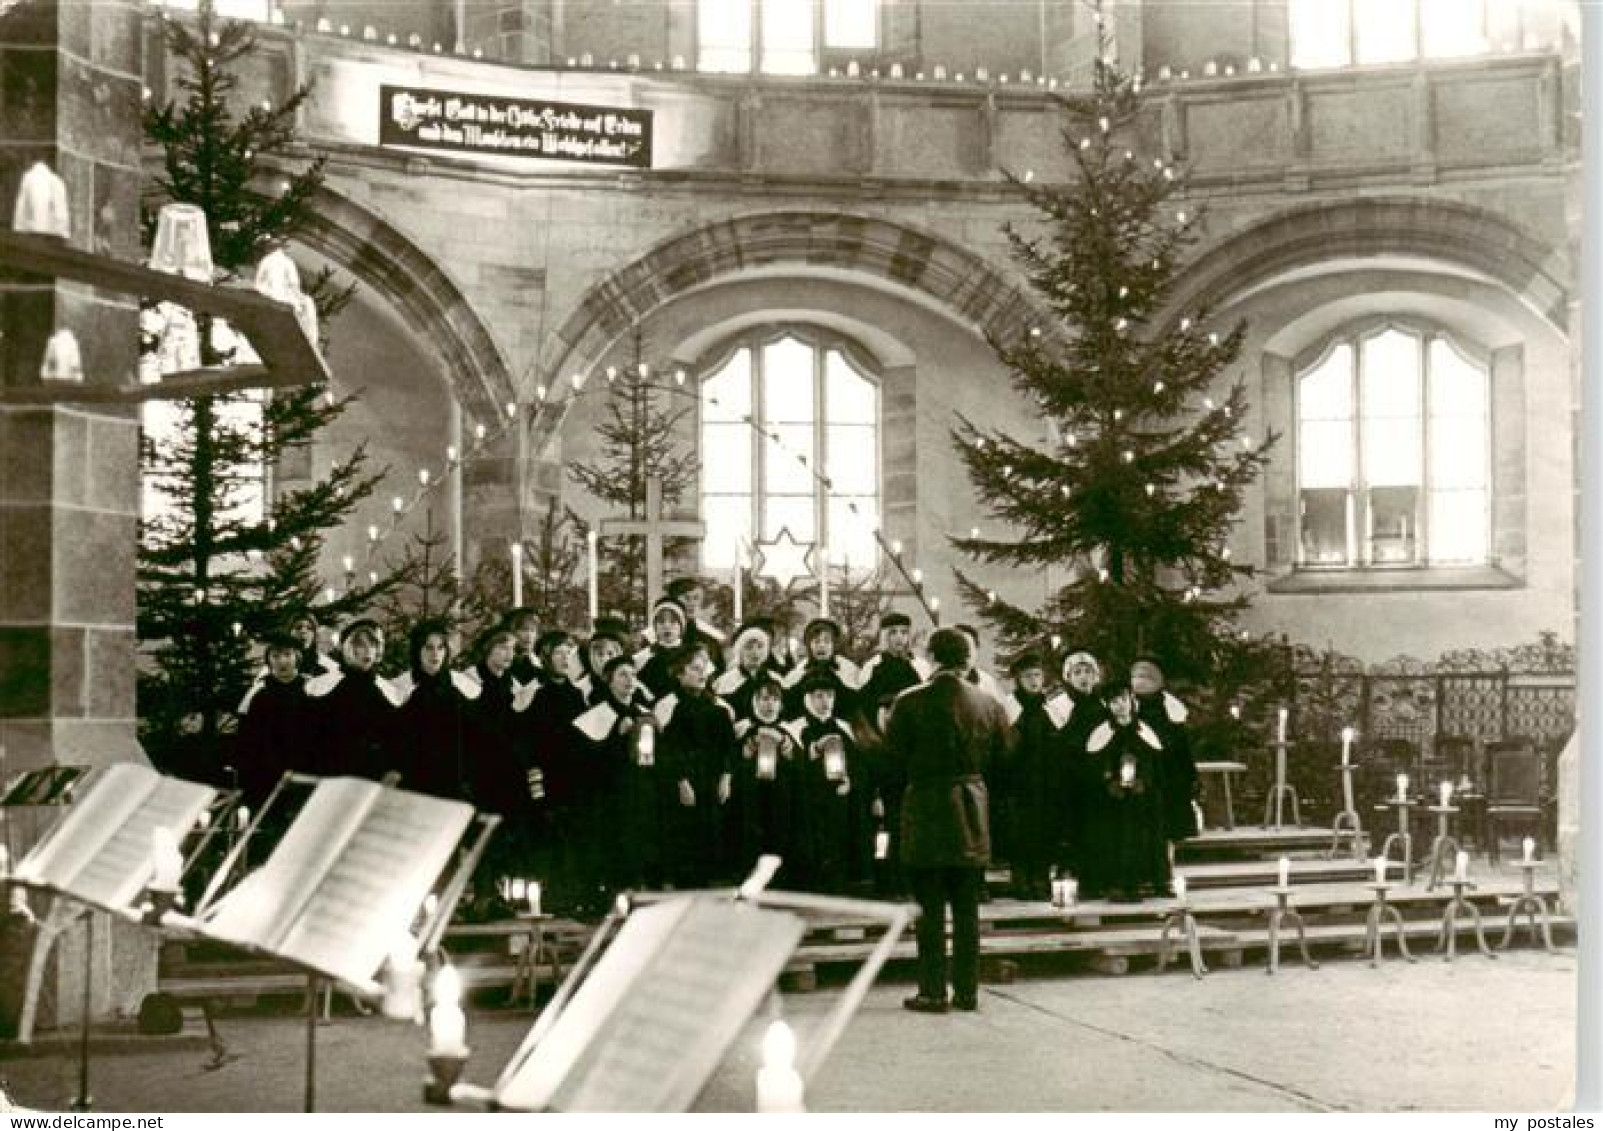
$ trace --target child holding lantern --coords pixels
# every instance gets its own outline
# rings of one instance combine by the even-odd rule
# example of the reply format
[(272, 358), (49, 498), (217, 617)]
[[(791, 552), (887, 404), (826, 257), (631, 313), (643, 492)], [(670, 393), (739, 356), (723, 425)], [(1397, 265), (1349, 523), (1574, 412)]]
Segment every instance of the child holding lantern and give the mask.
[(1167, 811), (1162, 743), (1154, 729), (1137, 717), (1134, 696), (1129, 685), (1121, 681), (1104, 686), (1102, 697), (1110, 716), (1093, 730), (1086, 744), (1100, 788), (1086, 806), (1087, 844), (1082, 882), (1114, 901), (1127, 902), (1168, 894), (1170, 875), (1167, 846)]

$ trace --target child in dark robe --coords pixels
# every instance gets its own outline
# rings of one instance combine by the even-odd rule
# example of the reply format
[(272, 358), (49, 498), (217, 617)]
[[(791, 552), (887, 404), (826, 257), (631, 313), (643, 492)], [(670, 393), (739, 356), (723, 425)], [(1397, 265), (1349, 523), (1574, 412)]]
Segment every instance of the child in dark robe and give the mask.
[(796, 794), (796, 827), (791, 858), (784, 871), (788, 884), (800, 889), (839, 894), (868, 875), (863, 843), (868, 808), (854, 794), (853, 773), (857, 759), (856, 743), (848, 726), (833, 715), (837, 687), (826, 673), (815, 673), (800, 685), (804, 713), (786, 726), (800, 749)]
[(1003, 699), (1003, 708), (1016, 736), (1003, 769), (1008, 849), (1013, 897), (1024, 900), (1049, 900), (1051, 871), (1066, 819), (1063, 782), (1065, 767), (1064, 752), (1059, 740), (1061, 728), (1068, 722), (1067, 703), (1045, 692), (1045, 662), (1039, 654), (1027, 653), (1015, 659), (1009, 669), (1016, 686)]
[(398, 757), (402, 788), (454, 800), (467, 800), (468, 794), (464, 744), (469, 704), (479, 691), (478, 684), (450, 668), (449, 627), (439, 620), (420, 621), (409, 635), (409, 671), (393, 682), (403, 699), (398, 726)]
[(669, 836), (671, 847), (670, 872), (677, 887), (703, 887), (715, 882), (723, 872), (723, 813), (731, 794), (734, 751), (734, 719), (727, 706), (711, 694), (708, 684), (711, 662), (705, 650), (693, 644), (676, 653), (668, 665), (677, 687), (658, 700), (653, 711), (661, 734), (658, 746), (662, 774), (678, 805), (671, 809)]
[(686, 611), (678, 602), (670, 598), (663, 598), (653, 606), (651, 619), (652, 643), (635, 654), (634, 660), (638, 678), (655, 700), (669, 694), (676, 690), (676, 682), (670, 670), (670, 662), (685, 642)]
[(471, 800), (478, 809), (501, 816), (503, 822), (495, 832), (473, 881), (480, 905), (488, 901), (502, 877), (530, 878), (535, 875), (536, 855), (543, 836), (545, 809), (543, 785), (537, 772), (530, 769), (522, 744), (525, 734), (524, 717), (538, 685), (518, 685), (511, 671), (515, 656), (515, 637), (511, 630), (496, 628), (482, 635), (475, 650), (479, 658), (464, 679), (479, 690), (469, 697), (466, 779)]
[(600, 693), (594, 705), (574, 721), (588, 785), (584, 793), (589, 802), (580, 816), (588, 852), (584, 874), (593, 877), (594, 888), (581, 898), (591, 911), (604, 911), (620, 891), (662, 886), (662, 804), (655, 757), (655, 726), (648, 697), (638, 684), (632, 658), (616, 654), (604, 664), (595, 680)]
[(339, 637), (342, 660), (340, 671), (309, 680), (306, 690), (312, 704), (316, 772), (323, 777), (350, 776), (379, 780), (388, 772), (399, 768), (396, 755), (398, 708), (402, 698), (392, 685), (378, 674), (376, 664), (383, 651), (383, 632), (374, 620), (363, 618), (347, 624)]
[(1087, 847), (1086, 832), (1091, 812), (1099, 802), (1102, 786), (1096, 759), (1086, 751), (1090, 734), (1109, 716), (1098, 690), (1101, 679), (1100, 665), (1090, 651), (1071, 648), (1062, 665), (1063, 686), (1060, 697), (1065, 704), (1067, 719), (1059, 738), (1064, 765), (1064, 775), (1062, 783), (1065, 820), (1058, 861), (1060, 867), (1077, 877), (1080, 897), (1100, 899), (1103, 894), (1092, 880), (1085, 863)]
[(756, 676), (747, 699), (747, 713), (735, 723), (737, 751), (731, 801), (735, 873), (749, 872), (761, 855), (774, 854), (789, 862), (795, 831), (794, 797), (799, 765), (797, 741), (782, 724), (782, 688), (771, 672)]
[(1102, 695), (1110, 716), (1092, 731), (1086, 747), (1093, 760), (1101, 789), (1090, 814), (1086, 860), (1088, 878), (1094, 890), (1102, 890), (1111, 901), (1132, 902), (1169, 893), (1169, 868), (1165, 815), (1163, 752), (1157, 733), (1136, 717), (1134, 698), (1127, 683), (1106, 686)]

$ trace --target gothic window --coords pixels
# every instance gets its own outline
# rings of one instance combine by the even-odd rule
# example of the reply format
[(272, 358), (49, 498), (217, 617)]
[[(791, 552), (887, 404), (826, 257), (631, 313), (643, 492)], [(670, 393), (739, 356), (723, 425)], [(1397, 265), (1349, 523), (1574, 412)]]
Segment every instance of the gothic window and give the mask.
[(1473, 565), (1488, 562), (1490, 517), (1490, 384), (1488, 364), (1473, 351), (1436, 330), (1388, 323), (1338, 334), (1296, 375), (1297, 467), (1299, 494), (1299, 564), (1307, 569)]
[(747, 73), (754, 69), (766, 74), (808, 75), (820, 72), (820, 61), (828, 51), (873, 51), (878, 43), (878, 0), (697, 0), (697, 66), (702, 72)]
[(1495, 45), (1501, 49), (1523, 46), (1525, 35), (1525, 0), (1290, 0), (1289, 11), (1292, 67), (1313, 69), (1475, 56), (1489, 52)]
[(732, 568), (739, 543), (773, 539), (786, 529), (799, 542), (826, 544), (831, 562), (868, 569), (877, 561), (873, 533), (879, 524), (879, 385), (870, 368), (847, 343), (797, 327), (736, 338), (706, 367), (700, 387), (701, 508), (707, 530), (702, 563), (709, 568)]

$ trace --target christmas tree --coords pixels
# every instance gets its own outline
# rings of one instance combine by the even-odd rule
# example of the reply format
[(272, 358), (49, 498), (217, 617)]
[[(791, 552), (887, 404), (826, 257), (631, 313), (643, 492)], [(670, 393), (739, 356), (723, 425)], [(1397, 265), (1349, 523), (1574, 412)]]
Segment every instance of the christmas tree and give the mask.
[[(601, 457), (594, 462), (574, 464), (569, 470), (575, 481), (610, 508), (609, 516), (645, 517), (648, 479), (660, 481), (662, 506), (666, 513), (680, 504), (693, 485), (699, 468), (695, 457), (684, 445), (678, 433), (693, 407), (680, 390), (685, 379), (682, 371), (675, 371), (671, 379), (645, 361), (642, 334), (635, 330), (631, 362), (623, 368), (609, 367), (605, 374), (609, 388), (604, 417), (594, 428), (601, 441)], [(646, 616), (646, 539), (638, 535), (601, 538), (597, 552), (602, 564), (599, 592), (601, 610), (635, 615), (642, 623)], [(691, 544), (688, 539), (666, 539), (665, 562), (670, 562)], [(688, 401), (683, 407), (671, 407), (669, 397), (683, 395)], [(665, 378), (676, 382), (671, 388), (663, 382)]]
[(1247, 488), (1262, 471), (1273, 436), (1257, 438), (1246, 432), (1247, 395), (1240, 380), (1220, 389), (1239, 355), (1245, 327), (1217, 328), (1208, 308), (1170, 309), (1174, 280), (1202, 220), (1176, 155), (1143, 151), (1139, 139), (1155, 133), (1144, 119), (1141, 81), (1115, 65), (1099, 10), (1100, 52), (1089, 93), (1064, 96), (1066, 144), (1076, 175), (1063, 185), (1041, 185), (1027, 173), (1011, 181), (1041, 218), (1038, 229), (1005, 228), (1011, 250), (1047, 317), (1014, 338), (993, 337), (990, 344), (1049, 435), (1041, 444), (961, 419), (953, 435), (977, 495), (1006, 530), (978, 531), (953, 543), (971, 558), (1027, 570), (1066, 569), (1069, 579), (1034, 610), (998, 598), (961, 570), (957, 577), (965, 600), (1014, 648), (1052, 639), (1093, 651), (1110, 671), (1123, 671), (1140, 650), (1160, 654), (1173, 683), (1197, 686), (1222, 669), (1245, 670), (1241, 653), (1258, 651), (1232, 623), (1249, 602), (1239, 583), (1253, 576), (1250, 565), (1232, 559), (1228, 541)]
[[(313, 605), (324, 623), (360, 609), (394, 582), (389, 576), (348, 577), (342, 591), (326, 589), (318, 571), (326, 531), (340, 524), (380, 480), (366, 471), (361, 449), (303, 487), (272, 492), (269, 477), (284, 455), (309, 443), (348, 406), (321, 387), (302, 387), (266, 397), (248, 393), (165, 402), (162, 414), (147, 416), (141, 442), (141, 471), (147, 506), (139, 534), (137, 631), (144, 657), (137, 688), (142, 739), (156, 764), (202, 776), (217, 772), (217, 744), (257, 669), (251, 651), (254, 635)], [(147, 240), (155, 235), (155, 208), (170, 201), (197, 205), (205, 214), (217, 281), (237, 280), (302, 225), (323, 175), (321, 159), (295, 174), (282, 172), (294, 139), (294, 120), (310, 89), (302, 86), (280, 105), (239, 106), (235, 67), (254, 47), (250, 25), (217, 19), (208, 1), (191, 24), (172, 18), (163, 22), (167, 51), (178, 62), (177, 99), (146, 110), (146, 139), (161, 148), (164, 161), (145, 215)], [(200, 364), (227, 365), (243, 347), (223, 325), (172, 311), (146, 311), (144, 351), (159, 358), (185, 327), (192, 327)], [(323, 325), (350, 297), (324, 271), (305, 288)]]

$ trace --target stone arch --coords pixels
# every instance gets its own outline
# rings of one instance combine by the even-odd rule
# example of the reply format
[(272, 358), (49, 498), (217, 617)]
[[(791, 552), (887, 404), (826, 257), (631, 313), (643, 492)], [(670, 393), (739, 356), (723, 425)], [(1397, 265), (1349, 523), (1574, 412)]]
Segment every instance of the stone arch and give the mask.
[[(1035, 299), (985, 259), (944, 237), (896, 221), (861, 215), (797, 210), (763, 212), (730, 217), (666, 239), (590, 288), (553, 337), (542, 368), (549, 382), (568, 372), (585, 373), (639, 320), (675, 296), (742, 272), (787, 267), (847, 271), (884, 281), (917, 296), (984, 335), (1006, 338), (1019, 334), (1037, 316)], [(562, 425), (561, 414), (551, 414), (541, 441), (548, 440)]]
[(1178, 311), (1201, 305), (1216, 307), (1233, 296), (1287, 271), (1323, 261), (1389, 255), (1423, 256), (1471, 268), (1506, 287), (1563, 334), (1567, 334), (1574, 266), (1567, 253), (1544, 244), (1497, 213), (1457, 202), (1414, 197), (1380, 197), (1333, 203), (1310, 204), (1283, 211), (1221, 240), (1190, 263), (1178, 279), (1170, 309)]
[(491, 334), (459, 287), (429, 255), (383, 218), (324, 185), (313, 197), (305, 225), (297, 232), (297, 240), (341, 266), (395, 308), (440, 355), (449, 382), (467, 419), (497, 420), (500, 406), (517, 399), (515, 380)]

